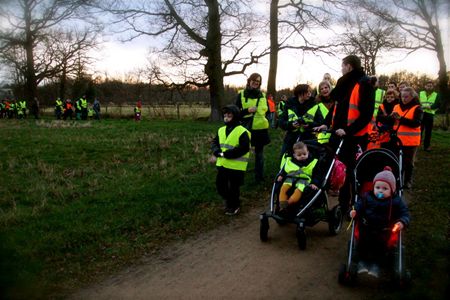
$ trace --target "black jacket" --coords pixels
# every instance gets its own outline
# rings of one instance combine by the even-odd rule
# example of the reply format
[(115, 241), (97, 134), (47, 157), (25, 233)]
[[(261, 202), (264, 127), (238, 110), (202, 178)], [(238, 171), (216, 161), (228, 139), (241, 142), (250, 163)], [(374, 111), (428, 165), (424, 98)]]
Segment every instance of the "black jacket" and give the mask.
[[(247, 134), (242, 134), (239, 138), (239, 145), (233, 149), (226, 150), (224, 153), (224, 158), (236, 158), (240, 157), (249, 152), (250, 146), (250, 140)], [(222, 151), (220, 147), (219, 137), (217, 133), (211, 144), (211, 149), (213, 153), (217, 158), (219, 155)], [(240, 125), (238, 121), (233, 119), (232, 121), (226, 124), (226, 137), (233, 131), (236, 126)]]
[[(352, 136), (365, 127), (371, 120), (373, 116), (375, 101), (375, 90), (369, 79), (362, 70), (357, 70), (355, 69), (342, 76), (337, 82), (336, 87), (332, 90), (330, 95), (332, 100), (336, 102), (336, 112), (334, 118), (333, 130), (344, 129), (347, 135)], [(358, 107), (360, 115), (349, 127), (347, 125), (350, 97), (354, 87), (358, 83), (360, 84), (359, 95), (361, 100)], [(333, 112), (331, 110), (327, 115), (325, 123), (330, 127), (333, 116)]]
[(400, 221), (406, 226), (408, 226), (410, 221), (410, 215), (407, 206), (403, 200), (398, 196), (391, 197), (386, 199), (377, 199), (373, 193), (374, 192), (369, 192), (359, 201), (355, 205), (355, 209), (357, 213), (357, 217), (372, 229), (379, 230), (390, 227), (397, 222)]

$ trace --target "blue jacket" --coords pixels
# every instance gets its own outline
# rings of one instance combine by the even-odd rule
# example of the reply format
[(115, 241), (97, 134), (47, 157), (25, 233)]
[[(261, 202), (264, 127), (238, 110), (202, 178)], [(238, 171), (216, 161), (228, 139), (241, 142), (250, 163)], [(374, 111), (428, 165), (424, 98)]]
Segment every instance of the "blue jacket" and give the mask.
[(392, 227), (396, 222), (401, 221), (406, 226), (408, 226), (410, 221), (410, 216), (408, 208), (406, 204), (401, 197), (397, 196), (384, 199), (376, 199), (375, 195), (371, 192), (365, 195), (360, 201), (356, 202), (355, 207), (358, 218), (371, 229), (380, 230)]

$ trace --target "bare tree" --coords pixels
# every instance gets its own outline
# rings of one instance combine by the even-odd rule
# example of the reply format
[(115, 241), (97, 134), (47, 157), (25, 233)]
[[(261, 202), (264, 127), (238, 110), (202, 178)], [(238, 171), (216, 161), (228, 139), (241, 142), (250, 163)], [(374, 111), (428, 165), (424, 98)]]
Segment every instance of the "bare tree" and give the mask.
[[(330, 48), (337, 47), (335, 43), (327, 45), (326, 43), (320, 44), (321, 41), (312, 36), (308, 36), (305, 31), (319, 28), (327, 28), (330, 20), (329, 10), (325, 6), (328, 1), (324, 1), (320, 2), (314, 1), (294, 0), (284, 1), (280, 4), (280, 0), (270, 0), (270, 61), (267, 90), (269, 94), (276, 95), (276, 80), (278, 61), (278, 53), (284, 49), (295, 49), (307, 52), (321, 52), (331, 54)], [(293, 38), (300, 38), (300, 42), (292, 42)]]
[(365, 71), (369, 74), (376, 75), (376, 69), (377, 61), (385, 52), (396, 49), (406, 49), (411, 52), (417, 50), (418, 46), (407, 40), (405, 34), (400, 34), (396, 25), (385, 21), (383, 19), (371, 17), (370, 15), (359, 14), (355, 14), (353, 9), (352, 14), (347, 13), (343, 19), (346, 29), (344, 33), (339, 38), (344, 44), (343, 50), (348, 54), (354, 54), (360, 56), (363, 60)]
[(97, 48), (99, 43), (97, 37), (99, 32), (99, 28), (86, 28), (88, 27), (80, 29), (69, 29), (62, 31), (58, 30), (52, 31), (52, 33), (47, 40), (45, 45), (46, 55), (42, 57), (47, 61), (50, 59), (50, 65), (48, 73), (41, 72), (39, 73), (41, 77), (51, 78), (53, 77), (58, 79), (59, 83), (59, 95), (61, 98), (65, 98), (68, 77), (73, 79), (79, 76), (80, 72), (80, 65), (83, 66), (89, 65), (94, 59), (90, 56), (90, 51)]
[[(141, 35), (152, 36), (158, 36), (159, 41), (164, 40), (163, 44), (159, 46), (160, 51), (158, 61), (159, 71), (154, 73), (161, 75), (157, 78), (171, 78), (172, 86), (177, 81), (183, 85), (194, 85), (200, 87), (208, 86), (210, 91), (211, 113), (210, 120), (217, 120), (221, 118), (220, 107), (226, 104), (223, 81), (224, 77), (244, 73), (249, 66), (268, 53), (264, 49), (257, 52), (257, 47), (249, 34), (253, 28), (252, 23), (250, 0), (233, 1), (229, 0), (220, 1), (214, 0), (160, 0), (150, 2), (140, 3), (125, 1), (117, 1), (110, 3), (99, 2), (99, 7), (110, 12), (119, 17), (119, 21), (124, 22), (132, 32), (131, 39)], [(168, 67), (163, 67), (163, 63), (168, 63)]]
[(65, 22), (75, 18), (84, 1), (78, 1), (50, 0), (46, 1), (36, 0), (19, 0), (15, 1), (7, 0), (0, 7), (0, 17), (4, 19), (3, 26), (0, 30), (0, 47), (2, 60), (14, 65), (20, 72), (23, 76), (25, 80), (25, 94), (28, 99), (32, 99), (37, 96), (37, 84), (46, 77), (52, 66), (51, 59), (37, 58), (37, 52), (44, 56), (48, 55), (45, 45), (51, 38), (51, 29), (56, 28)]
[(440, 25), (440, 19), (448, 19), (449, 5), (448, 0), (410, 0), (406, 1), (402, 0), (364, 0), (362, 1), (357, 1), (366, 11), (396, 26), (406, 33), (417, 42), (420, 48), (429, 50), (435, 52), (439, 63), (438, 80), (439, 91), (445, 102), (446, 108), (448, 108), (449, 91), (447, 69)]

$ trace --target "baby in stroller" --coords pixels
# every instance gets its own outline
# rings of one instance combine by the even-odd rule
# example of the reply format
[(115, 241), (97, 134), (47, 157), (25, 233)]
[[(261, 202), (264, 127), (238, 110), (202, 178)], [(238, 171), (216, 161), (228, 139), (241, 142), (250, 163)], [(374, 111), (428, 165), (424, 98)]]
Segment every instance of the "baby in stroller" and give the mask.
[(280, 189), (279, 198), (280, 209), (279, 214), (282, 215), (286, 215), (289, 206), (294, 206), (299, 202), (306, 187), (308, 186), (313, 190), (317, 190), (323, 175), (319, 168), (318, 159), (313, 157), (310, 153), (306, 144), (302, 142), (296, 142), (293, 146), (293, 150), (292, 157), (287, 157), (280, 173), (277, 179), (278, 183), (284, 181)]
[(383, 263), (386, 256), (397, 244), (398, 231), (409, 225), (410, 217), (407, 206), (403, 200), (396, 192), (396, 179), (390, 167), (386, 166), (384, 170), (375, 175), (373, 182), (373, 190), (362, 196), (361, 201), (356, 201), (354, 209), (350, 211), (350, 216), (356, 219), (358, 225), (355, 231), (355, 238), (357, 237), (356, 253), (358, 258), (357, 273), (362, 274), (366, 273), (378, 279), (380, 271), (379, 266)]

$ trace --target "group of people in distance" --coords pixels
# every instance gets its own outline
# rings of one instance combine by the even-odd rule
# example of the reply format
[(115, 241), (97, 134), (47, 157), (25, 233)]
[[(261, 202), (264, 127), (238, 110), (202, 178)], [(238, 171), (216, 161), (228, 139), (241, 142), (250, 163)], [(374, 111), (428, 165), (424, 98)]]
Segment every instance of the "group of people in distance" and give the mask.
[[(388, 148), (398, 155), (399, 144), (403, 151), (403, 189), (411, 188), (413, 176), (414, 162), (417, 150), (421, 143), (421, 127), (424, 133), (424, 150), (429, 151), (434, 114), (439, 106), (438, 94), (432, 91), (434, 83), (428, 82), (424, 90), (419, 94), (405, 83), (401, 83), (398, 88), (395, 82), (390, 82), (386, 91), (377, 87), (376, 78), (367, 76), (357, 56), (349, 55), (342, 60), (342, 75), (332, 87), (331, 76), (327, 73), (317, 87), (317, 97), (312, 97), (311, 87), (306, 84), (300, 84), (294, 88), (294, 95), (290, 98), (284, 97), (278, 104), (277, 125), (286, 132), (280, 156), (290, 150), (291, 154), (278, 180), (283, 181), (283, 174), (297, 172), (301, 178), (292, 195), (285, 194), (291, 182), (285, 181), (280, 193), (280, 207), (284, 209), (301, 200), (303, 189), (307, 186), (313, 189), (317, 187), (317, 181), (321, 173), (303, 140), (317, 139), (317, 143), (327, 143), (333, 148), (337, 147), (339, 139), (344, 141), (338, 158), (346, 165), (346, 179), (339, 192), (339, 202), (343, 211), (349, 212), (352, 201), (352, 194), (357, 153), (371, 147), (376, 143), (378, 147)], [(264, 147), (270, 143), (269, 132), (269, 123), (266, 117), (268, 106), (266, 95), (260, 90), (262, 78), (260, 74), (254, 73), (248, 77), (246, 88), (238, 92), (235, 104), (228, 105), (222, 109), (225, 126), (221, 127), (212, 142), (212, 155), (210, 162), (215, 163), (218, 170), (216, 181), (217, 192), (225, 199), (225, 215), (236, 215), (240, 209), (240, 190), (250, 155), (250, 148), (254, 146), (255, 168), (255, 179), (257, 183), (263, 182), (264, 158)], [(367, 194), (364, 201), (370, 202), (370, 214), (379, 214), (383, 216), (371, 216), (368, 221), (388, 219), (388, 213), (396, 217), (395, 223), (402, 228), (409, 224), (409, 214), (403, 199), (396, 197), (395, 178), (393, 183), (390, 169), (376, 176), (373, 191)], [(395, 213), (387, 211), (386, 202), (392, 203)], [(358, 207), (350, 214), (354, 217), (364, 208)], [(376, 273), (376, 265), (371, 272)], [(394, 133), (398, 138), (391, 138)]]
[(71, 99), (67, 99), (63, 102), (60, 98), (56, 98), (54, 110), (56, 119), (59, 120), (63, 119), (64, 120), (70, 119), (71, 120), (75, 117), (76, 120), (82, 120), (93, 119), (100, 120), (100, 113), (101, 109), (99, 100), (96, 97), (91, 107), (89, 104), (85, 94), (73, 104)]

